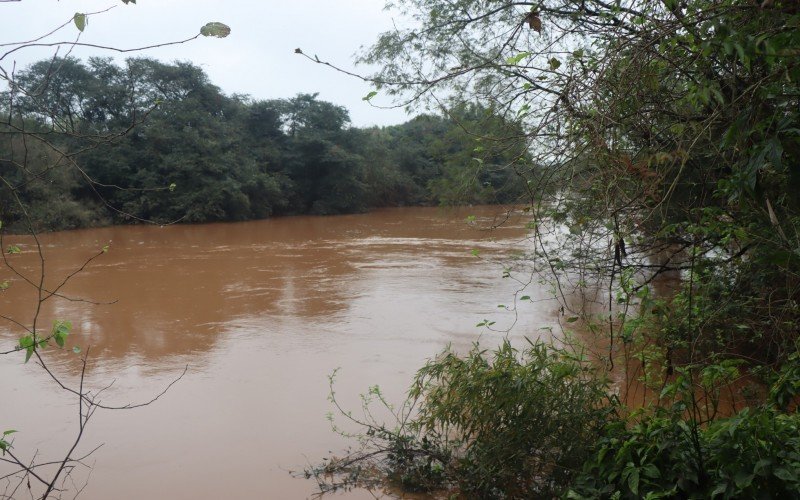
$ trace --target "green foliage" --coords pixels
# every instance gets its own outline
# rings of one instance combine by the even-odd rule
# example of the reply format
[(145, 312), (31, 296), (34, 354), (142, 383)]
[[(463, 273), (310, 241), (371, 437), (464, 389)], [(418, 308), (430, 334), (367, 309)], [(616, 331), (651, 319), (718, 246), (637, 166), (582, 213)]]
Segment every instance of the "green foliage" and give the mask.
[(791, 354), (775, 376), (770, 386), (768, 397), (769, 402), (781, 410), (788, 411), (794, 406), (795, 412), (800, 398), (800, 349)]
[(45, 336), (41, 336), (35, 333), (32, 333), (21, 336), (18, 342), (18, 350), (25, 350), (25, 362), (26, 364), (38, 349), (42, 349), (50, 345), (50, 340), (53, 340), (60, 349), (65, 346), (66, 339), (72, 328), (72, 324), (68, 321), (56, 320), (49, 335)]
[(680, 411), (658, 410), (655, 414), (643, 416), (635, 424), (615, 423), (607, 428), (594, 456), (586, 462), (582, 473), (575, 481), (567, 498), (617, 498), (622, 499), (655, 498), (793, 498), (800, 495), (800, 414), (784, 414), (772, 408), (753, 410), (746, 409), (732, 417), (718, 420), (701, 429), (693, 429), (686, 421)]
[(0, 451), (4, 456), (8, 449), (12, 447), (12, 445), (8, 440), (7, 442), (7, 437), (17, 432), (16, 430), (5, 430), (0, 438)]
[(77, 12), (74, 16), (73, 20), (75, 25), (80, 32), (83, 32), (87, 23), (87, 18), (86, 14), (78, 13)]
[[(18, 126), (43, 133), (51, 129), (60, 132), (51, 142), (24, 143), (10, 127), (0, 144), (0, 175), (19, 187), (17, 192), (38, 229), (63, 229), (142, 220), (166, 223), (241, 220), (296, 213), (338, 214), (364, 211), (373, 206), (444, 203), (488, 203), (513, 201), (519, 194), (511, 180), (514, 175), (501, 169), (521, 150), (497, 146), (475, 154), (475, 140), (464, 127), (519, 133), (518, 127), (485, 109), (473, 106), (452, 111), (452, 120), (427, 114), (395, 127), (360, 129), (351, 127), (346, 109), (318, 99), (316, 94), (301, 94), (293, 98), (262, 101), (223, 94), (198, 67), (188, 63), (167, 64), (146, 58), (129, 58), (121, 68), (109, 59), (91, 58), (85, 62), (69, 58), (37, 63), (17, 74), (17, 84), (28, 91), (16, 97), (15, 109), (20, 114)], [(14, 227), (25, 215), (12, 197), (0, 198), (0, 211)], [(60, 151), (72, 151), (71, 160), (52, 165)], [(28, 165), (22, 170), (11, 160), (24, 152)], [(223, 29), (211, 23), (206, 31), (216, 33)], [(97, 137), (105, 137), (110, 144), (96, 145)]]
[[(616, 407), (609, 399), (606, 386), (584, 361), (540, 343), (533, 343), (519, 351), (506, 342), (490, 353), (477, 345), (464, 356), (446, 350), (419, 370), (403, 408), (417, 410), (398, 417), (397, 427), (371, 422), (360, 422), (365, 432), (360, 438), (364, 447), (352, 456), (336, 460), (323, 469), (337, 485), (358, 482), (359, 476), (354, 471), (380, 470), (389, 478), (405, 488), (417, 490), (456, 489), (471, 498), (547, 498), (562, 492), (586, 458), (590, 455), (604, 425), (615, 418)], [(364, 415), (372, 415), (374, 409), (367, 407)]]

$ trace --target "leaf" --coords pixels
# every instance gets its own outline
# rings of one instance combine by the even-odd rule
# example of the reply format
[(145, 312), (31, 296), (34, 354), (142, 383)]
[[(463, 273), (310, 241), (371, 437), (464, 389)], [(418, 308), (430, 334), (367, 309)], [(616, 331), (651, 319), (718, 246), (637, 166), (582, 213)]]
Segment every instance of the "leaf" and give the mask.
[(756, 463), (753, 469), (754, 473), (762, 476), (766, 475), (766, 472), (772, 464), (772, 460), (768, 459), (759, 459)]
[(711, 492), (711, 498), (713, 498), (724, 493), (727, 489), (729, 484), (725, 482), (721, 482), (723, 483), (718, 484), (715, 489)]
[(136, 4), (136, 0), (122, 0), (123, 3), (127, 5), (127, 4), (132, 3), (132, 4)]
[(525, 295), (521, 297), (520, 296), (520, 300), (531, 300), (530, 296), (526, 295)]
[(176, 183), (172, 183), (168, 186), (168, 190), (171, 192), (174, 192), (177, 186)]
[(506, 63), (510, 65), (516, 65), (524, 59), (530, 56), (532, 54), (529, 52), (523, 52), (511, 57), (510, 57), (506, 59)]
[(4, 437), (11, 434), (19, 432), (16, 430), (6, 430), (8, 431), (4, 431), (3, 434)]
[(17, 254), (21, 253), (21, 249), (16, 245), (9, 245), (6, 252), (8, 253), (6, 254)]
[(473, 249), (472, 248), (471, 253), (473, 256), (478, 257), (480, 255), (480, 251), (477, 249)]
[(370, 91), (366, 96), (362, 97), (362, 100), (365, 101), (370, 101), (373, 97), (377, 95), (379, 93), (376, 91)]
[(751, 485), (754, 478), (754, 475), (747, 472), (748, 471), (742, 470), (744, 471), (740, 471), (735, 475), (734, 480), (736, 487), (743, 490), (747, 488)]
[(634, 494), (634, 495), (638, 495), (639, 485), (639, 470), (634, 468), (628, 477), (628, 485), (630, 489)]
[(570, 317), (565, 320), (569, 323), (577, 322), (576, 321), (580, 318), (576, 316), (575, 316), (574, 317)]
[(30, 335), (25, 335), (19, 339), (19, 347), (23, 349), (26, 349), (32, 347), (34, 342), (32, 336)]
[(538, 11), (532, 9), (525, 18), (525, 21), (528, 22), (530, 28), (540, 33), (542, 28), (542, 24), (541, 19), (538, 14)]
[(33, 347), (29, 347), (26, 351), (25, 362), (26, 363), (29, 361), (34, 351)]
[(796, 474), (792, 473), (789, 469), (783, 468), (778, 468), (774, 470), (773, 475), (781, 480), (789, 482), (793, 482), (797, 480)]
[(548, 62), (551, 69), (551, 70), (555, 71), (556, 70), (561, 66), (561, 62), (557, 59), (555, 58), (551, 58)]
[(75, 13), (73, 20), (75, 25), (80, 32), (83, 32), (87, 24), (87, 18), (86, 14), (80, 13)]
[(209, 22), (200, 29), (200, 34), (204, 36), (209, 37), (225, 38), (230, 34), (231, 30), (228, 26), (222, 23), (218, 22)]

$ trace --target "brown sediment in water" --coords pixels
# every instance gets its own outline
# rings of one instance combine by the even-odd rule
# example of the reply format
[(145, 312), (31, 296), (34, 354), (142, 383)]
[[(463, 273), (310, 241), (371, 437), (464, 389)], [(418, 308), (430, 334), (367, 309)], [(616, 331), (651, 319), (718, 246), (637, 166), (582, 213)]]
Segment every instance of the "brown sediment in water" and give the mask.
[[(455, 210), (431, 208), (387, 209), (368, 214), (334, 217), (295, 217), (243, 223), (161, 227), (149, 226), (112, 227), (42, 235), (50, 287), (107, 244), (109, 250), (65, 286), (66, 295), (114, 304), (100, 305), (56, 299), (46, 301), (41, 320), (47, 326), (56, 318), (73, 321), (68, 346), (92, 347), (88, 382), (98, 388), (116, 380), (102, 398), (108, 405), (148, 400), (189, 366), (186, 376), (154, 405), (135, 411), (98, 412), (89, 426), (81, 450), (105, 443), (90, 459), (95, 468), (81, 499), (197, 498), (306, 498), (315, 492), (314, 482), (292, 478), (289, 473), (351, 444), (330, 431), (327, 377), (338, 366), (337, 397), (347, 406), (358, 409), (358, 395), (378, 383), (390, 400), (401, 401), (417, 367), (448, 344), (465, 351), (477, 340), (490, 347), (504, 336), (474, 326), (485, 318), (496, 321), (495, 329), (510, 328), (512, 339), (545, 335), (541, 327), (555, 324), (557, 306), (545, 288), (534, 285), (524, 292), (535, 300), (516, 303), (518, 315), (497, 305), (512, 305), (519, 284), (501, 277), (513, 251), (528, 251), (524, 217), (513, 218), (494, 232), (484, 230), (503, 210), (497, 207), (473, 207)], [(17, 430), (15, 445), (19, 451), (40, 450), (40, 459), (58, 458), (75, 434), (75, 399), (55, 387), (33, 364), (24, 365), (21, 355), (0, 357), (0, 393), (4, 398), (1, 424)], [(12, 287), (0, 295), (1, 312), (25, 323), (33, 315), (34, 292), (3, 268), (0, 280), (12, 279)], [(56, 372), (74, 384), (80, 367), (77, 356), (67, 351), (47, 354)], [(25, 272), (35, 276), (38, 264), (30, 239), (12, 235), (5, 243), (20, 243), (23, 254), (9, 256)], [(0, 334), (2, 345), (13, 345), (20, 333), (7, 323)], [(368, 492), (349, 492), (347, 498), (373, 498)], [(466, 223), (467, 215), (476, 215), (476, 223)]]

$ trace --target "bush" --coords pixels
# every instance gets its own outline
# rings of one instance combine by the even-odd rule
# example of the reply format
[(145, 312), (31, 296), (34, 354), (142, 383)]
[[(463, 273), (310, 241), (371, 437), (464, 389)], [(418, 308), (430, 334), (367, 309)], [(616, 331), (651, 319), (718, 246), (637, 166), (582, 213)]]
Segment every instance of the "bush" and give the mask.
[(597, 498), (631, 499), (642, 498), (798, 498), (800, 494), (800, 414), (783, 414), (770, 406), (752, 411), (746, 408), (732, 417), (714, 421), (704, 428), (695, 427), (680, 412), (661, 409), (629, 427), (620, 422), (608, 426), (594, 456), (589, 460), (567, 496), (572, 499)]
[[(361, 448), (345, 457), (332, 460), (331, 465), (306, 472), (320, 479), (325, 475), (323, 490), (344, 487), (382, 476), (408, 490), (456, 490), (471, 498), (543, 498), (561, 494), (593, 451), (604, 425), (616, 419), (616, 404), (609, 404), (607, 386), (586, 363), (564, 352), (538, 342), (518, 351), (506, 341), (491, 353), (476, 345), (465, 357), (446, 350), (418, 371), (407, 401), (399, 413), (394, 428), (367, 418), (361, 421), (343, 413), (362, 426)], [(388, 407), (377, 388), (370, 392)], [(365, 415), (372, 416), (371, 410), (365, 405)]]

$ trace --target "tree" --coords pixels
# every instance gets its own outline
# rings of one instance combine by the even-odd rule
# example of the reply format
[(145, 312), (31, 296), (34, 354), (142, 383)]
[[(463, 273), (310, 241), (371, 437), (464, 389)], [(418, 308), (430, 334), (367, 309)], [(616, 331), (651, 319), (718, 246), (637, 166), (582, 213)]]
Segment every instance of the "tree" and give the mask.
[[(749, 3), (703, 0), (680, 2), (627, 1), (457, 2), (434, 0), (408, 0), (395, 3), (412, 27), (384, 33), (360, 58), (381, 69), (367, 78), (382, 92), (409, 97), (418, 104), (447, 102), (452, 110), (476, 100), (496, 112), (520, 120), (519, 132), (506, 135), (473, 126), (470, 132), (488, 142), (509, 139), (524, 143), (531, 156), (520, 155), (513, 164), (529, 197), (540, 255), (558, 254), (559, 265), (551, 268), (561, 294), (571, 283), (585, 282), (587, 274), (602, 282), (610, 281), (607, 331), (613, 343), (625, 321), (612, 311), (623, 275), (644, 277), (628, 291), (635, 294), (661, 273), (689, 270), (695, 285), (717, 283), (720, 275), (733, 282), (729, 288), (707, 292), (735, 298), (747, 316), (777, 308), (794, 318), (791, 306), (797, 299), (797, 223), (797, 200), (790, 194), (797, 183), (800, 150), (797, 47), (800, 13), (792, 2)], [(749, 342), (767, 348), (760, 362), (772, 363), (792, 353), (796, 334), (766, 317), (748, 317), (748, 335), (731, 337), (723, 346), (711, 340), (713, 331), (685, 334), (668, 350), (701, 345), (730, 354)], [(687, 328), (694, 330), (702, 324), (695, 318)]]
[(347, 111), (342, 107), (318, 100), (316, 95), (302, 94), (281, 104), (282, 120), (288, 135), (288, 143), (291, 153), (285, 157), (287, 174), (295, 187), (297, 197), (293, 203), (300, 212), (320, 214), (334, 214), (366, 210), (366, 187), (364, 183), (363, 158), (351, 153), (353, 135), (347, 127), (350, 121)]

